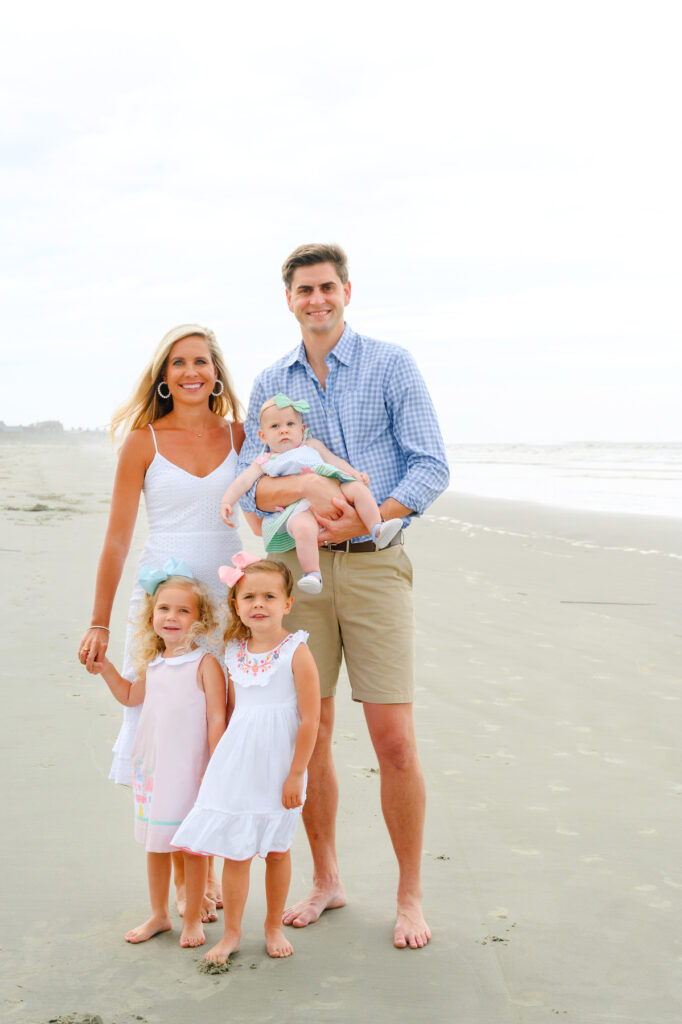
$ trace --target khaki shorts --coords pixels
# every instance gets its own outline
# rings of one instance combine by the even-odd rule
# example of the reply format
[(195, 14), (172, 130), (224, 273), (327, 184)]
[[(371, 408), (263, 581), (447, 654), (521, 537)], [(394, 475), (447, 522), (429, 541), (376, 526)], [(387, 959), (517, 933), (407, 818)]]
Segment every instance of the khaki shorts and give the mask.
[[(309, 644), (319, 671), (322, 697), (334, 696), (343, 653), (354, 700), (379, 704), (412, 702), (414, 697), (414, 615), (412, 591), (412, 566), (402, 543), (377, 551), (354, 553), (320, 549), (320, 565), (324, 588), (319, 595), (305, 594), (294, 585), (294, 607), (283, 623), (288, 630), (304, 629), (310, 633)], [(297, 581), (302, 573), (294, 550), (270, 556), (286, 563)]]

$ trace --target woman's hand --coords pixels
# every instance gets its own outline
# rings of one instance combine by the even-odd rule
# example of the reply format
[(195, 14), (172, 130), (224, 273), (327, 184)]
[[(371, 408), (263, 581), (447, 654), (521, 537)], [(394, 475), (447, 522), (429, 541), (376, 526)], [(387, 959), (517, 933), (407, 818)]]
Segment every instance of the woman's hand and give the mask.
[(304, 772), (297, 772), (291, 771), (284, 783), (282, 794), (282, 805), (287, 809), (293, 809), (302, 805), (303, 801), (303, 790)]
[[(79, 648), (78, 655), (79, 660), (89, 673), (98, 675), (101, 671), (101, 665), (106, 659), (106, 655), (109, 639), (109, 631), (102, 627), (95, 626), (88, 629), (84, 635)], [(95, 662), (99, 662), (99, 668), (94, 668)]]

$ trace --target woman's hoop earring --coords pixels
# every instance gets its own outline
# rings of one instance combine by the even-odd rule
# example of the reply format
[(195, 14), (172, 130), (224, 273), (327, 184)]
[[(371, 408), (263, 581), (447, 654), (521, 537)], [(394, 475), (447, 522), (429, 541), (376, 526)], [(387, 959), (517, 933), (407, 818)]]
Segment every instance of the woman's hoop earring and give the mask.
[[(163, 400), (168, 400), (171, 396), (171, 392), (168, 386), (166, 381), (161, 380), (157, 386), (157, 390), (158, 396)], [(164, 385), (167, 390), (167, 394), (163, 394), (162, 388)]]
[[(223, 394), (224, 390), (224, 385), (223, 381), (218, 377), (214, 385), (214, 388), (211, 393), (212, 397), (218, 397)], [(215, 387), (216, 385), (220, 385), (220, 390), (216, 392)]]

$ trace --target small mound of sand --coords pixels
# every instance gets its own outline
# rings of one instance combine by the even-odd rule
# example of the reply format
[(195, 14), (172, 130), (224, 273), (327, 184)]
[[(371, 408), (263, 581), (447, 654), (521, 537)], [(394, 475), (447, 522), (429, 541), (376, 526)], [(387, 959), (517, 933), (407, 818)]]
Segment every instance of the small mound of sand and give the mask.
[(199, 964), (198, 969), (199, 972), (204, 974), (211, 975), (228, 973), (230, 969), (229, 959), (225, 964), (220, 964), (210, 961), (204, 961)]
[(103, 1020), (99, 1015), (91, 1014), (87, 1014), (71, 1013), (73, 1014), (61, 1015), (54, 1018), (50, 1018), (49, 1024), (103, 1024)]

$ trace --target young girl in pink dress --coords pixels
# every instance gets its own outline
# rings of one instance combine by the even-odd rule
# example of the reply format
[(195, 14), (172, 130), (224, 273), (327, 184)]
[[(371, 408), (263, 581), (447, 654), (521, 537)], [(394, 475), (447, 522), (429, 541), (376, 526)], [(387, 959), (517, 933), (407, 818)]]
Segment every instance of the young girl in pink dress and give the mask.
[[(136, 640), (136, 680), (132, 684), (104, 657), (93, 664), (96, 672), (102, 675), (117, 700), (127, 708), (144, 704), (131, 754), (135, 813), (135, 838), (146, 847), (151, 918), (125, 935), (127, 941), (137, 944), (171, 928), (168, 905), (172, 852), (170, 839), (194, 803), (207, 763), (226, 727), (226, 694), (224, 673), (216, 658), (196, 646), (196, 640), (215, 630), (215, 621), (206, 586), (193, 579), (185, 563), (170, 557), (161, 571), (144, 566), (138, 579), (147, 595)], [(205, 941), (201, 917), (201, 906), (207, 878), (207, 859), (186, 853), (185, 868), (187, 899), (180, 944), (188, 948), (202, 945)]]
[(291, 875), (290, 849), (305, 798), (306, 772), (317, 736), (320, 710), (319, 676), (303, 630), (290, 634), (281, 622), (292, 606), (292, 577), (286, 565), (241, 552), (233, 558), (234, 567), (221, 567), (221, 579), (229, 585), (228, 606), (233, 617), (227, 629), (228, 709), (229, 725), (210, 762), (194, 807), (173, 837), (173, 844), (184, 851), (224, 856), (223, 889), (225, 931), (222, 939), (205, 955), (207, 960), (223, 964), (239, 947), (242, 917), (248, 892), (251, 859), (257, 854), (265, 859), (266, 904), (265, 936), (267, 952), (273, 957), (288, 957), (294, 950), (282, 930), (282, 918)]

